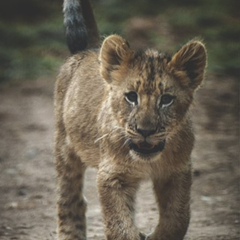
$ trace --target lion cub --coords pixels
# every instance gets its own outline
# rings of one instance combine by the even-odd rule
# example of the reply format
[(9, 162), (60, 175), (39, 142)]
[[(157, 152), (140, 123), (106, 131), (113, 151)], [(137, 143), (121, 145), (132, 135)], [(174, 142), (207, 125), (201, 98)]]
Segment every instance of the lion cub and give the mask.
[[(106, 239), (111, 240), (182, 240), (188, 228), (190, 211), (191, 163), (190, 157), (194, 141), (188, 110), (193, 100), (194, 92), (203, 80), (206, 63), (206, 49), (200, 41), (190, 41), (171, 57), (155, 50), (135, 51), (131, 48), (126, 40), (117, 35), (112, 35), (106, 38), (99, 49), (88, 50), (87, 44), (96, 45), (98, 41), (98, 35), (95, 21), (92, 14), (92, 10), (88, 1), (65, 0), (64, 5), (65, 22), (69, 47), (72, 53), (79, 52), (72, 56), (62, 67), (56, 83), (55, 96), (56, 130), (56, 162), (58, 177), (59, 198), (58, 203), (58, 240), (86, 240), (86, 204), (83, 194), (83, 184), (84, 172), (88, 166), (98, 168), (97, 182), (104, 222)], [(159, 210), (159, 222), (154, 232), (147, 236), (139, 232), (134, 223), (134, 205), (136, 192), (140, 183), (144, 179), (152, 179)]]

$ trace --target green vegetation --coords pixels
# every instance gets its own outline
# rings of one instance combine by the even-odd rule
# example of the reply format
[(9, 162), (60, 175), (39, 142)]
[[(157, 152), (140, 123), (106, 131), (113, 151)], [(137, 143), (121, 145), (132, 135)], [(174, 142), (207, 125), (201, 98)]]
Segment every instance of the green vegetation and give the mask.
[[(155, 17), (160, 16), (166, 20), (171, 29), (171, 34), (174, 34), (174, 42), (181, 44), (195, 37), (203, 38), (207, 46), (209, 54), (209, 71), (220, 75), (225, 74), (236, 76), (240, 73), (240, 16), (238, 12), (240, 8), (240, 1), (236, 0), (171, 0), (131, 0), (92, 0), (101, 33), (105, 35), (113, 33), (126, 34), (126, 28), (128, 28), (129, 20), (134, 17)], [(31, 0), (9, 0), (0, 2), (0, 81), (9, 80), (34, 79), (43, 75), (51, 75), (55, 74), (58, 68), (67, 56), (67, 50), (62, 19), (62, 2), (58, 0), (45, 1)], [(152, 30), (145, 34), (154, 47), (160, 48), (169, 42), (168, 36), (162, 37)]]
[(0, 6), (0, 14), (1, 18), (0, 25), (0, 81), (30, 79), (35, 79), (40, 76), (48, 75), (52, 75), (55, 70), (59, 67), (66, 55), (66, 46), (64, 36), (64, 31), (62, 21), (61, 4), (57, 4), (57, 1), (52, 0), (50, 3), (32, 0), (23, 0), (19, 1), (11, 0), (6, 1), (1, 1)]
[[(130, 1), (124, 0), (105, 0), (97, 5), (96, 12), (102, 31), (107, 34), (116, 32), (124, 34), (125, 25), (128, 19), (134, 16), (143, 16), (147, 17), (160, 16), (164, 17), (171, 27), (171, 31), (178, 43), (184, 43), (190, 39), (197, 37), (204, 40), (207, 46), (209, 54), (209, 66), (208, 71), (218, 75), (227, 74), (237, 77), (240, 73), (240, 17), (239, 13), (240, 5), (240, 1), (236, 0), (180, 0), (182, 1), (174, 0), (134, 0)], [(169, 40), (158, 36), (154, 32), (147, 34), (158, 48), (161, 46), (161, 42)]]
[(53, 70), (59, 66), (62, 60), (59, 56), (63, 56), (62, 51), (66, 48), (64, 42), (64, 34), (59, 34), (59, 30), (56, 27), (57, 23), (52, 22), (39, 24), (36, 28), (32, 26), (17, 24), (7, 26), (0, 23), (0, 28), (1, 36), (5, 37), (1, 39), (0, 58), (0, 79), (6, 80), (7, 79), (29, 79), (34, 78), (37, 76), (50, 74)]
[(210, 71), (216, 74), (226, 74), (234, 76), (238, 76), (240, 72), (240, 17), (237, 9), (240, 7), (239, 0), (237, 5), (237, 1), (232, 0), (230, 1), (217, 0), (209, 1), (201, 1), (197, 6), (189, 8), (185, 7), (180, 11), (176, 11), (172, 10), (172, 16), (169, 20), (175, 34), (181, 38), (186, 39), (195, 35), (203, 38), (207, 46), (209, 54), (209, 71)]

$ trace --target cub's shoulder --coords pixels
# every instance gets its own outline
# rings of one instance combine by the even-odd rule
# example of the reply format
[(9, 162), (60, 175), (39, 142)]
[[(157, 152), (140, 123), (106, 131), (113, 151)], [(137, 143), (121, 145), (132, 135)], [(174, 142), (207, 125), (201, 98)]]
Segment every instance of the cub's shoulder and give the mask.
[(63, 64), (57, 77), (56, 86), (56, 88), (66, 88), (69, 84), (69, 83), (73, 81), (77, 81), (81, 78), (86, 77), (84, 78), (91, 76), (89, 75), (94, 75), (93, 77), (95, 76), (98, 71), (99, 67), (98, 58), (99, 51), (97, 50), (93, 50), (91, 51), (84, 51), (76, 54), (68, 58), (64, 64)]
[(98, 60), (99, 50), (95, 49), (97, 50), (86, 51), (80, 52), (76, 54), (69, 57), (63, 66), (61, 67), (60, 72), (65, 71), (69, 69), (73, 74), (79, 67), (92, 66), (98, 65)]

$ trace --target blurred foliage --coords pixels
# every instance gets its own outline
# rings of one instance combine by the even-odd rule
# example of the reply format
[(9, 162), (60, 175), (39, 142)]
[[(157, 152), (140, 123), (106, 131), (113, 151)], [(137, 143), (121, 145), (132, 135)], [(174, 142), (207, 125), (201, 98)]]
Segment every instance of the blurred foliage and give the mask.
[(40, 76), (52, 74), (54, 70), (58, 68), (63, 61), (63, 52), (66, 52), (66, 48), (62, 18), (61, 2), (54, 0), (49, 1), (27, 0), (9, 0), (0, 2), (0, 81), (10, 80), (34, 79)]
[[(240, 72), (240, 16), (239, 14), (240, 4), (239, 0), (139, 0), (92, 0), (95, 12), (101, 33), (105, 35), (113, 33), (128, 34), (126, 30), (130, 20), (134, 17), (144, 18), (160, 16), (165, 19), (170, 27), (176, 43), (184, 43), (190, 39), (197, 37), (204, 39), (208, 49), (209, 55), (209, 71), (219, 74), (228, 74), (234, 76), (238, 76)], [(62, 11), (62, 1), (56, 0), (20, 0), (9, 0), (7, 1), (0, 1), (0, 81), (12, 79), (33, 79), (43, 75), (52, 75), (64, 60), (67, 55), (67, 48), (65, 42)], [(148, 37), (155, 47), (160, 48), (170, 42), (167, 36), (161, 37), (153, 30), (145, 34)]]
[(170, 12), (171, 18), (169, 19), (170, 23), (173, 27), (173, 32), (181, 38), (186, 39), (190, 36), (191, 38), (195, 34), (204, 40), (207, 46), (209, 57), (209, 71), (219, 74), (226, 74), (234, 76), (238, 76), (240, 72), (240, 16), (238, 10), (240, 7), (240, 1), (234, 0), (225, 1), (221, 0), (203, 0), (197, 6), (189, 8), (183, 8), (179, 11), (174, 11), (174, 8)]
[[(171, 27), (171, 31), (178, 43), (184, 43), (191, 39), (196, 37), (202, 39), (206, 43), (209, 55), (209, 64), (208, 71), (219, 75), (226, 74), (238, 77), (240, 73), (240, 13), (239, 15), (240, 4), (239, 0), (180, 0), (134, 0), (130, 1), (126, 0), (96, 0), (96, 13), (102, 30), (104, 34), (116, 33), (125, 34), (124, 29), (127, 27), (128, 19), (134, 16), (146, 16), (151, 17), (156, 16), (160, 16), (164, 17)], [(161, 47), (161, 41), (169, 41), (157, 35), (153, 33), (148, 35), (157, 46)], [(156, 44), (159, 40), (160, 44)]]

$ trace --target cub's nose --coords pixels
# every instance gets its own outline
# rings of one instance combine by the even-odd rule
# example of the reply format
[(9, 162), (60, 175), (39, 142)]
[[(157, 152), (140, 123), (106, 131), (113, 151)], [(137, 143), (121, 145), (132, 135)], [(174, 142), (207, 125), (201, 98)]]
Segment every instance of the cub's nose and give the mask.
[(137, 132), (139, 133), (145, 138), (149, 136), (154, 134), (156, 131), (155, 129), (146, 129), (148, 130), (144, 129), (141, 129), (137, 128)]

